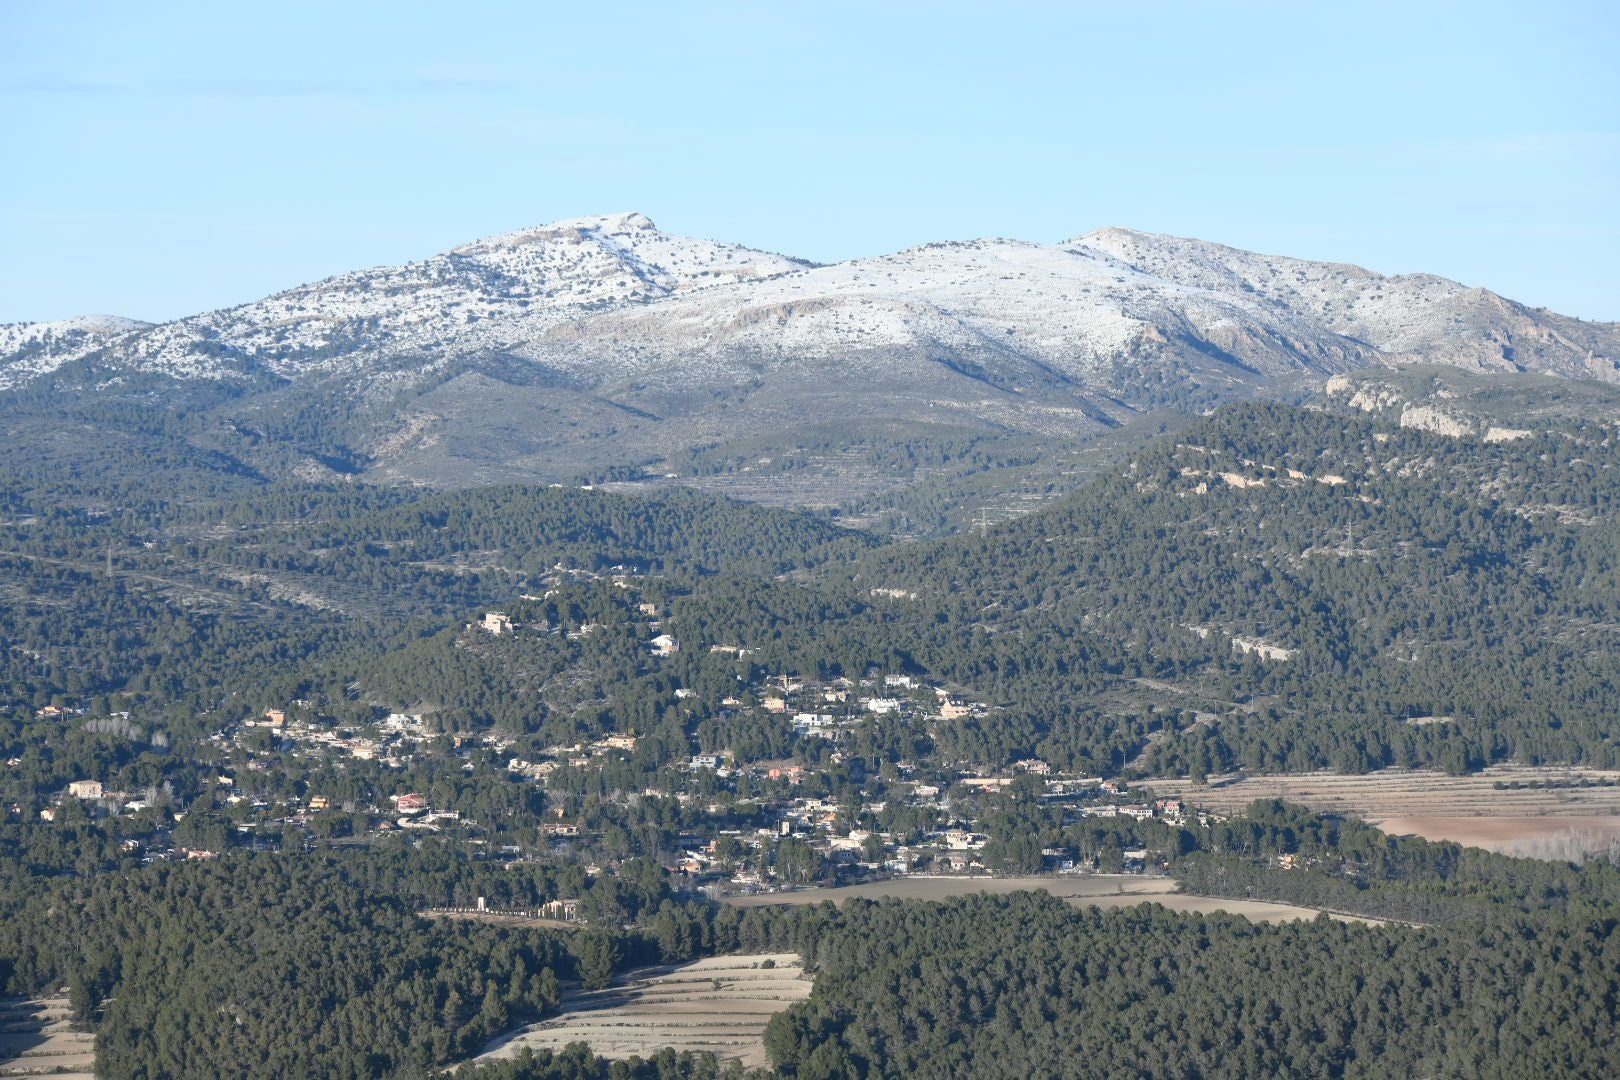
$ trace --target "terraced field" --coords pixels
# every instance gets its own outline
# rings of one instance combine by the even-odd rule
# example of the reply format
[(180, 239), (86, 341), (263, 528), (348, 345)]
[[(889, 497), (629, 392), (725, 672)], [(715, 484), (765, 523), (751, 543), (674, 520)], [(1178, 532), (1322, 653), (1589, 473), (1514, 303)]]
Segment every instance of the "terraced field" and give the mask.
[(676, 967), (649, 968), (630, 973), (604, 991), (575, 991), (564, 996), (561, 1015), (523, 1028), (500, 1038), (476, 1060), (515, 1057), (525, 1046), (558, 1050), (572, 1042), (587, 1042), (595, 1053), (611, 1059), (646, 1057), (667, 1046), (680, 1051), (711, 1052), (723, 1060), (736, 1059), (750, 1067), (767, 1065), (762, 1036), (772, 1015), (809, 996), (812, 981), (803, 974), (799, 957), (789, 952), (708, 958)]
[(65, 998), (36, 999), (0, 998), (0, 1077), (23, 1077), (48, 1076), (55, 1080), (93, 1080), (94, 1050), (94, 1033), (73, 1031), (69, 1023), (70, 1010)]

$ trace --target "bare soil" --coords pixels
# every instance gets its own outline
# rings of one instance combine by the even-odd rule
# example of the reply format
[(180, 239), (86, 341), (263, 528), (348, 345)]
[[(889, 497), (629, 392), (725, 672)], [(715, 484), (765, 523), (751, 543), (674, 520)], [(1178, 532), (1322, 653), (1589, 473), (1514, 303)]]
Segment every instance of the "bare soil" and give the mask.
[(1506, 854), (1532, 857), (1577, 859), (1597, 852), (1605, 852), (1620, 842), (1620, 815), (1500, 817), (1467, 817), (1431, 815), (1370, 819), (1369, 823), (1392, 835), (1415, 835), (1431, 840), (1444, 840)]

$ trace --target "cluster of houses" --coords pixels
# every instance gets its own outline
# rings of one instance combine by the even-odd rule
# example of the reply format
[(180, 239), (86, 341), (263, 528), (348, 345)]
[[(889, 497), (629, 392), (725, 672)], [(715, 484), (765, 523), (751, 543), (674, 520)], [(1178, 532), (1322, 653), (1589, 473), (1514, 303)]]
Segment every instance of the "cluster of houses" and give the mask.
[[(418, 715), (399, 713), (389, 714), (374, 725), (375, 733), (335, 728), (318, 719), (304, 720), (290, 719), (286, 709), (270, 708), (257, 717), (244, 722), (244, 729), (267, 728), (278, 739), (292, 744), (292, 754), (336, 754), (362, 761), (376, 761), (401, 768), (412, 759), (417, 745), (433, 736)], [(223, 747), (237, 742), (237, 734), (221, 730), (210, 737), (210, 741)], [(266, 763), (249, 761), (249, 770), (262, 771)], [(308, 706), (308, 702), (299, 702), (295, 705)]]
[[(1179, 799), (1137, 800), (1112, 780), (1060, 775), (1040, 758), (1022, 759), (1007, 769), (927, 773), (902, 761), (886, 783), (883, 802), (868, 799), (858, 807), (859, 823), (848, 820), (849, 807), (799, 793), (820, 761), (842, 762), (857, 732), (870, 725), (902, 722), (928, 726), (987, 716), (992, 708), (955, 689), (930, 685), (912, 674), (871, 672), (867, 677), (811, 681), (786, 672), (734, 690), (713, 706), (718, 719), (752, 711), (788, 721), (794, 736), (807, 744), (796, 758), (772, 761), (739, 760), (730, 747), (706, 745), (683, 762), (688, 772), (750, 777), (763, 824), (753, 829), (686, 836), (668, 868), (736, 888), (766, 888), (779, 883), (771, 855), (790, 838), (825, 863), (880, 874), (980, 871), (988, 835), (972, 817), (980, 796), (1019, 784), (1046, 799), (1072, 801), (1073, 818), (1159, 819), (1180, 826), (1187, 816)], [(336, 729), (304, 700), (263, 711), (234, 732), (218, 731), (210, 738), (224, 749), (248, 750), (240, 767), (262, 772), (277, 754), (336, 756), (401, 768), (419, 755), (422, 743), (437, 736), (418, 715), (396, 712), (359, 730)], [(536, 750), (530, 745), (511, 753), (515, 740), (496, 734), (450, 736), (456, 748), (469, 739), (494, 750), (497, 766), (544, 788), (560, 767), (588, 768), (635, 752), (638, 735), (620, 731)], [(378, 830), (475, 826), (452, 811), (435, 811), (421, 793), (407, 792), (391, 796), (386, 807), (362, 808)], [(914, 830), (894, 834), (867, 828), (893, 799), (926, 811), (926, 819), (942, 823), (919, 837)], [(571, 847), (593, 841), (584, 822), (558, 812), (539, 824), (537, 839), (544, 845)], [(498, 637), (541, 627), (518, 626), (508, 613), (491, 609), (466, 626), (468, 634)], [(124, 809), (140, 809), (137, 801), (88, 779), (71, 783), (62, 797), (89, 801), (126, 800)], [(305, 824), (332, 807), (328, 797), (314, 793), (290, 808), (286, 823)], [(666, 629), (644, 643), (657, 656), (671, 656), (682, 647)], [(741, 657), (753, 651), (742, 644), (717, 644), (708, 651)], [(661, 631), (657, 604), (640, 602), (636, 610)], [(239, 801), (232, 778), (219, 777), (228, 802)], [(262, 736), (246, 737), (257, 728), (274, 736), (270, 753), (265, 751)], [(672, 794), (685, 802), (707, 797), (680, 789)], [(678, 702), (693, 702), (694, 690), (675, 689)], [(695, 788), (712, 792), (708, 777)], [(670, 795), (650, 788), (641, 795)]]
[[(1178, 825), (1189, 818), (1179, 797), (1143, 800), (1112, 781), (1054, 776), (1041, 761), (1020, 762), (1013, 775), (960, 775), (951, 783), (900, 782), (889, 785), (886, 800), (861, 802), (859, 816), (882, 815), (892, 799), (930, 809), (943, 824), (916, 837), (852, 826), (847, 807), (827, 798), (789, 796), (764, 799), (762, 809), (768, 823), (750, 830), (723, 829), (681, 837), (679, 851), (666, 861), (666, 868), (724, 891), (761, 891), (781, 886), (785, 880), (771, 858), (777, 844), (790, 839), (803, 843), (822, 865), (882, 876), (987, 872), (982, 852), (990, 837), (972, 817), (971, 804), (952, 803), (952, 793), (991, 792), (1004, 788), (1026, 772), (1041, 777), (1041, 798), (1072, 802), (1072, 820), (1116, 817)], [(586, 824), (559, 811), (539, 827), (542, 838), (563, 849), (592, 839)], [(805, 773), (801, 765), (749, 766), (748, 775), (794, 782)], [(1061, 873), (1085, 870), (1059, 850), (1043, 851), (1048, 866)], [(1140, 872), (1146, 868), (1146, 850), (1124, 850), (1123, 870)], [(694, 765), (712, 769), (721, 760), (715, 755), (695, 755)], [(1205, 826), (1218, 817), (1200, 812), (1192, 816)], [(682, 803), (700, 800), (696, 794), (677, 793)]]

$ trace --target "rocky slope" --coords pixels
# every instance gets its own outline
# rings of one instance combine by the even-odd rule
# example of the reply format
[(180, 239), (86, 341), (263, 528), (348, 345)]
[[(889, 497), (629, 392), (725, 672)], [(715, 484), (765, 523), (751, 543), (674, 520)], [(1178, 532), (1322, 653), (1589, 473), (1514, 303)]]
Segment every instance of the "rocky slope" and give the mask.
[(1484, 375), (1445, 365), (1416, 364), (1398, 369), (1367, 369), (1333, 377), (1324, 387), (1323, 401), (1330, 409), (1371, 414), (1407, 427), (1458, 438), (1477, 438), (1489, 442), (1515, 441), (1543, 431), (1568, 430), (1583, 425), (1620, 423), (1620, 385), (1585, 380), (1573, 381), (1521, 373), (1495, 373)]

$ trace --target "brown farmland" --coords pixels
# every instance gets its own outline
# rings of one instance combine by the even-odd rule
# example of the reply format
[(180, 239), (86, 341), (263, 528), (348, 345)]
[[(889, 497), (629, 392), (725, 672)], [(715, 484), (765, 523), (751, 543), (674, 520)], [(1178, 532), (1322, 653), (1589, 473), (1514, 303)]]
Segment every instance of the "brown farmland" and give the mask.
[(1362, 775), (1326, 773), (1214, 777), (1203, 787), (1182, 779), (1142, 780), (1141, 785), (1159, 795), (1180, 794), (1191, 804), (1221, 813), (1238, 813), (1256, 799), (1281, 798), (1319, 810), (1357, 817), (1396, 835), (1413, 834), (1515, 854), (1567, 857), (1565, 851), (1603, 851), (1612, 839), (1620, 839), (1620, 772), (1578, 769), (1497, 766), (1472, 775), (1454, 776), (1434, 771), (1393, 769)]

